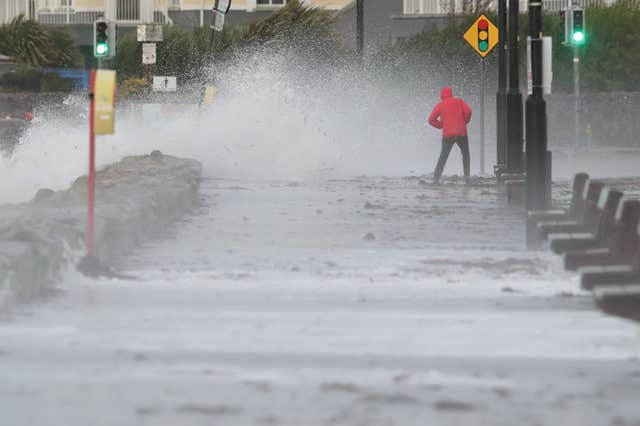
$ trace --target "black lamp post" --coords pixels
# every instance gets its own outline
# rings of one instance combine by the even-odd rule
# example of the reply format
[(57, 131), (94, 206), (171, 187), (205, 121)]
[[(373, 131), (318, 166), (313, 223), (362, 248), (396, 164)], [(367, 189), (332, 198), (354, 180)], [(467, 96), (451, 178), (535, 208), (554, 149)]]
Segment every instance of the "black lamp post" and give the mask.
[(507, 30), (507, 0), (498, 0), (498, 27), (499, 31), (498, 58), (498, 88), (496, 102), (497, 132), (496, 130), (497, 140), (497, 160), (495, 171), (506, 169), (506, 149), (507, 127), (506, 106), (507, 84), (507, 42), (506, 38)]
[(358, 54), (361, 60), (363, 56), (364, 44), (364, 7), (363, 0), (357, 0), (356, 5), (356, 45)]
[(547, 208), (548, 192), (548, 178), (550, 174), (550, 161), (546, 160), (550, 157), (547, 151), (547, 127), (546, 104), (543, 94), (543, 53), (542, 22), (542, 2), (538, 0), (529, 0), (529, 21), (531, 45), (532, 94), (526, 99), (526, 133), (527, 205), (528, 210), (541, 210)]
[(520, 91), (519, 74), (518, 24), (519, 14), (519, 0), (509, 0), (509, 12), (508, 29), (509, 87), (506, 96), (506, 105), (507, 129), (506, 133), (507, 141), (507, 171), (510, 173), (521, 173), (523, 170), (522, 164), (523, 150), (523, 114), (522, 95)]

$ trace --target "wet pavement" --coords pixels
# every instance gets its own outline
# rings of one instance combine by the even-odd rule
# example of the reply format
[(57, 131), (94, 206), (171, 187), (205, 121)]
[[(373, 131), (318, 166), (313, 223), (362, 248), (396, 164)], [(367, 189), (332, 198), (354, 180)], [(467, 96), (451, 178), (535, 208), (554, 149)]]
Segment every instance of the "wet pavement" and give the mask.
[[(563, 272), (560, 259), (546, 252), (525, 251), (523, 210), (506, 206), (504, 191), (490, 179), (475, 178), (469, 187), (454, 177), (435, 187), (423, 178), (361, 178), (345, 180), (291, 181), (237, 181), (208, 178), (202, 182), (200, 207), (153, 242), (141, 248), (119, 268), (139, 278), (131, 281), (89, 280), (71, 272), (60, 292), (47, 301), (21, 308), (0, 320), (0, 363), (5, 367), (0, 386), (0, 409), (10, 425), (203, 425), (218, 424), (231, 425), (629, 425), (640, 424), (640, 385), (639, 336), (635, 324), (605, 316), (594, 308), (590, 295), (579, 291), (577, 275)], [(555, 187), (555, 199), (568, 200), (569, 190), (568, 183)], [(635, 190), (637, 180), (617, 181), (617, 185)]]

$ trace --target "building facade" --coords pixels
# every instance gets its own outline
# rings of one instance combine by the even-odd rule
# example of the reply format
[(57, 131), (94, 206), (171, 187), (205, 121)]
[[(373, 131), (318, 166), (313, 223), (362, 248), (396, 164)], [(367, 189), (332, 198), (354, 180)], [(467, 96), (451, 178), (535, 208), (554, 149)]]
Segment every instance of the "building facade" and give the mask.
[[(184, 27), (207, 26), (213, 21), (212, 8), (215, 0), (0, 0), (0, 24), (7, 22), (19, 14), (24, 14), (29, 18), (44, 24), (70, 26), (81, 44), (91, 43), (91, 23), (100, 16), (117, 21), (119, 30), (128, 31), (140, 23), (157, 23)], [(465, 14), (475, 14), (482, 10), (495, 9), (498, 0), (364, 0), (365, 42), (368, 47), (375, 46), (414, 35), (421, 31), (442, 27)], [(288, 0), (233, 0), (230, 11), (226, 18), (227, 25), (244, 23), (264, 18), (285, 5)], [(338, 30), (349, 44), (355, 45), (355, 0), (301, 0), (310, 6), (340, 12)], [(557, 11), (567, 6), (569, 0), (543, 0), (543, 9), (549, 11)], [(616, 0), (577, 0), (581, 6), (610, 3)], [(520, 0), (521, 10), (526, 10), (527, 0)]]
[[(116, 21), (120, 25), (136, 25), (142, 23), (152, 23), (173, 24), (172, 16), (180, 18), (180, 15), (193, 15), (199, 18), (195, 24), (205, 25), (205, 19), (206, 13), (212, 10), (214, 0), (0, 0), (0, 23), (6, 23), (19, 14), (24, 14), (29, 18), (44, 24), (59, 25), (75, 25), (90, 24), (97, 18), (101, 16)], [(286, 0), (232, 0), (231, 14), (255, 14), (259, 15), (270, 13), (286, 4)], [(339, 10), (350, 4), (352, 0), (303, 0), (311, 6), (331, 10)]]

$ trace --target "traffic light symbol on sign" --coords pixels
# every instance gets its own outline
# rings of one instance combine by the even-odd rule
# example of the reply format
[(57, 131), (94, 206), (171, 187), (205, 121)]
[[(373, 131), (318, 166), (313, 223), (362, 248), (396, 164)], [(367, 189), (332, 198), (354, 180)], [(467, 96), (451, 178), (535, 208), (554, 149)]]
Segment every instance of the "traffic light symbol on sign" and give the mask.
[(499, 29), (484, 15), (480, 15), (467, 29), (463, 36), (464, 40), (484, 59), (498, 43), (499, 39)]
[(482, 18), (477, 21), (477, 36), (478, 40), (477, 42), (479, 52), (487, 52), (489, 48), (489, 24), (486, 19)]

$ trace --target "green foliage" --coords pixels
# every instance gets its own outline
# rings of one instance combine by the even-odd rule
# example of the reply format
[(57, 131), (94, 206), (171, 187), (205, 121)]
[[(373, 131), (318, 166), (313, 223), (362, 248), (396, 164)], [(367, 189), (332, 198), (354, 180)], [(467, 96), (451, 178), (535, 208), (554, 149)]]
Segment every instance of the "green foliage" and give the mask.
[[(608, 7), (594, 7), (586, 10), (586, 44), (579, 50), (582, 86), (594, 90), (617, 91), (625, 90), (632, 91), (640, 91), (640, 81), (637, 77), (640, 73), (640, 8), (637, 3), (628, 3), (624, 2)], [(572, 53), (570, 48), (563, 48), (564, 51), (558, 53), (555, 59), (565, 67), (560, 77), (560, 82), (569, 85), (565, 75), (570, 74)]]
[[(399, 40), (383, 49), (371, 58), (376, 66), (391, 68), (390, 73), (395, 76), (400, 83), (422, 86), (429, 88), (452, 85), (458, 93), (468, 94), (479, 90), (480, 74), (480, 56), (464, 41), (463, 34), (476, 18), (476, 16), (468, 16), (456, 17), (448, 17), (447, 25), (441, 28), (422, 32), (412, 37)], [(497, 55), (495, 50), (486, 57), (486, 64), (488, 80), (492, 79), (497, 73)], [(495, 17), (487, 13), (488, 17), (495, 23)], [(432, 97), (438, 94), (432, 93)]]
[(83, 59), (80, 51), (78, 47), (71, 36), (66, 30), (54, 29), (48, 33), (50, 45), (49, 53), (50, 53), (47, 65), (51, 67), (66, 68), (70, 68), (81, 67), (83, 64)]
[(34, 66), (42, 66), (47, 65), (49, 58), (48, 54), (49, 42), (48, 37), (46, 33), (39, 24), (33, 21), (26, 19), (24, 15), (19, 15), (10, 22), (0, 28), (0, 52), (6, 55), (13, 57), (17, 63)]
[(127, 97), (136, 96), (143, 94), (148, 90), (148, 86), (146, 80), (142, 78), (126, 78), (119, 86), (119, 96), (123, 97)]
[(40, 91), (40, 84), (42, 76), (42, 71), (32, 68), (22, 68), (12, 72), (6, 73), (0, 76), (0, 87), (12, 90), (29, 91), (33, 91), (35, 92)]
[(136, 35), (128, 34), (123, 37), (119, 37), (116, 50), (116, 55), (113, 61), (113, 65), (118, 73), (118, 78), (122, 80), (133, 77), (141, 77), (143, 73), (141, 62), (142, 49), (141, 44), (136, 41)]
[[(586, 90), (599, 91), (640, 91), (640, 41), (640, 1), (623, 1), (608, 7), (591, 7), (586, 10), (586, 44), (579, 48), (581, 67), (581, 87)], [(473, 21), (475, 16), (452, 18), (448, 25), (442, 29), (423, 32), (388, 46), (373, 59), (391, 64), (398, 73), (406, 73), (412, 69), (428, 75), (430, 80), (445, 84), (454, 84), (463, 89), (476, 90), (478, 83), (478, 55), (463, 41), (462, 34)], [(573, 49), (560, 44), (564, 36), (560, 33), (559, 13), (547, 13), (543, 19), (543, 34), (553, 37), (553, 55), (554, 91), (571, 91), (573, 87)], [(526, 43), (528, 32), (528, 14), (522, 14), (519, 21), (520, 51), (520, 71), (522, 87), (525, 83)], [(493, 50), (486, 58), (488, 82), (492, 85), (497, 79), (497, 50)], [(488, 15), (496, 23), (495, 16)]]
[[(157, 61), (154, 72), (159, 75), (175, 75), (183, 82), (197, 75), (204, 64), (206, 58), (204, 50), (204, 43), (202, 39), (202, 30), (198, 29), (191, 31), (183, 30), (179, 28), (167, 26), (164, 30), (164, 41), (157, 44)], [(128, 34), (118, 40), (117, 52), (114, 61), (114, 67), (117, 71), (121, 80), (129, 78), (138, 78), (145, 75), (145, 69), (141, 62), (142, 50), (141, 43), (137, 42), (135, 34)]]
[(335, 26), (337, 19), (337, 14), (319, 9), (305, 6), (298, 0), (289, 0), (285, 6), (266, 19), (252, 23), (245, 29), (239, 41), (239, 46), (245, 48), (249, 47), (254, 48), (292, 49), (303, 55), (308, 59), (321, 60), (330, 60), (336, 58), (337, 54), (344, 53), (344, 48), (335, 31)]
[(197, 74), (204, 62), (205, 56), (197, 50), (198, 46), (194, 37), (195, 31), (188, 32), (170, 26), (164, 28), (164, 38), (163, 42), (157, 44), (157, 57), (156, 72), (160, 75), (174, 75), (186, 79)]
[(45, 73), (38, 69), (25, 67), (12, 72), (6, 73), (0, 76), (0, 87), (9, 90), (40, 92), (67, 92), (73, 90), (73, 83), (71, 80), (62, 78), (56, 74), (50, 73)]
[(63, 78), (56, 74), (52, 73), (43, 73), (41, 81), (40, 91), (45, 92), (69, 92), (73, 90), (73, 82), (69, 79)]
[[(211, 33), (209, 28), (198, 28), (187, 30), (168, 26), (164, 28), (164, 41), (157, 44), (157, 62), (154, 72), (160, 75), (175, 75), (182, 83), (199, 78), (210, 57), (214, 59), (216, 64), (233, 59), (241, 52), (249, 52), (255, 49), (271, 48), (276, 49), (294, 49), (303, 57), (318, 60), (330, 59), (346, 52), (334, 31), (337, 14), (303, 6), (299, 0), (291, 0), (267, 19), (249, 24), (226, 28), (221, 32), (216, 32), (211, 54), (209, 50)], [(114, 66), (118, 71), (120, 79), (144, 76), (145, 71), (141, 61), (141, 47), (133, 34), (119, 38)]]
[(7, 24), (0, 27), (0, 52), (15, 59), (17, 63), (27, 66), (40, 67), (44, 66), (59, 67), (75, 67), (82, 63), (79, 49), (66, 31), (55, 29), (51, 31), (45, 31), (41, 25), (34, 21), (26, 19), (24, 15), (19, 15)]

